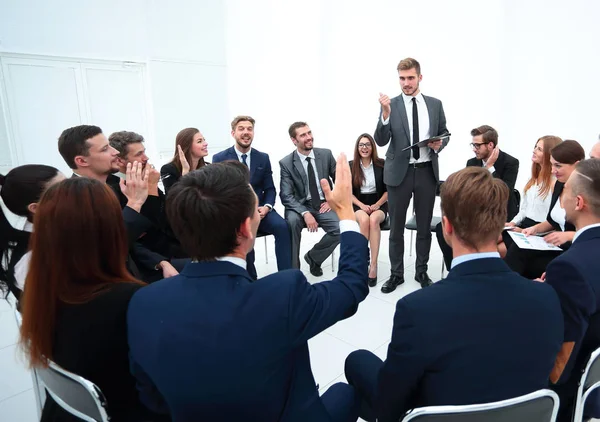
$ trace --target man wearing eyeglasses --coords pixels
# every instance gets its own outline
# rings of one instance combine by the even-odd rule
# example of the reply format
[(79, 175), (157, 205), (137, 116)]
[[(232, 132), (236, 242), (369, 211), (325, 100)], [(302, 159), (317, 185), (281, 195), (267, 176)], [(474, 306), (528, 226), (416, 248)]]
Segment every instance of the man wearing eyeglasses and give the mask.
[(475, 154), (475, 157), (467, 161), (467, 166), (477, 166), (486, 168), (491, 172), (494, 177), (503, 180), (509, 188), (509, 200), (507, 206), (508, 217), (507, 221), (511, 221), (514, 216), (518, 213), (518, 202), (514, 190), (519, 168), (519, 160), (499, 149), (498, 144), (498, 134), (496, 130), (487, 124), (476, 128), (471, 131), (472, 141), (471, 146)]
[[(518, 201), (514, 191), (519, 168), (519, 160), (499, 149), (498, 144), (498, 134), (496, 130), (488, 125), (483, 125), (476, 128), (471, 131), (472, 141), (470, 145), (475, 154), (474, 158), (468, 160), (466, 166), (484, 167), (496, 178), (498, 178), (505, 182), (509, 189), (509, 197), (507, 207), (507, 221), (511, 221), (518, 212)], [(441, 224), (436, 225), (436, 236), (446, 264), (447, 268), (450, 268), (452, 257), (452, 250), (443, 237)]]

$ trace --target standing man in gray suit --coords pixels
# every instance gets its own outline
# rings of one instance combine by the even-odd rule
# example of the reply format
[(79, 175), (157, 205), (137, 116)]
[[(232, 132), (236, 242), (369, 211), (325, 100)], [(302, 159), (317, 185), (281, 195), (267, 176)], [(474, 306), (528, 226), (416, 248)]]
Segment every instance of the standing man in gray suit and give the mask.
[(390, 144), (387, 151), (383, 178), (388, 190), (388, 202), (391, 229), (390, 233), (389, 250), (391, 265), (391, 277), (382, 287), (382, 293), (388, 293), (394, 291), (398, 285), (404, 283), (404, 266), (403, 262), (404, 244), (404, 231), (408, 206), (413, 195), (417, 226), (416, 255), (416, 279), (423, 288), (433, 283), (427, 273), (427, 266), (432, 238), (430, 227), (439, 177), (438, 154), (445, 146), (449, 140), (431, 142), (426, 146), (418, 147), (402, 152), (403, 149), (420, 141), (448, 133), (446, 126), (446, 120), (441, 101), (435, 98), (422, 95), (418, 86), (422, 79), (420, 64), (414, 58), (405, 58), (397, 66), (402, 94), (392, 99), (381, 93), (379, 99), (381, 110), (374, 138), (379, 147)]
[(297, 149), (279, 162), (281, 172), (280, 195), (282, 203), (285, 207), (285, 218), (291, 230), (292, 254), (292, 267), (299, 269), (300, 265), (299, 253), (302, 228), (308, 227), (309, 232), (317, 232), (319, 225), (327, 232), (323, 237), (304, 257), (305, 261), (309, 264), (311, 274), (315, 276), (323, 276), (321, 265), (333, 251), (340, 241), (339, 220), (326, 201), (320, 183), (321, 179), (325, 179), (331, 188), (335, 178), (336, 162), (329, 149), (313, 148), (314, 139), (310, 128), (306, 122), (294, 122), (289, 129), (289, 136)]

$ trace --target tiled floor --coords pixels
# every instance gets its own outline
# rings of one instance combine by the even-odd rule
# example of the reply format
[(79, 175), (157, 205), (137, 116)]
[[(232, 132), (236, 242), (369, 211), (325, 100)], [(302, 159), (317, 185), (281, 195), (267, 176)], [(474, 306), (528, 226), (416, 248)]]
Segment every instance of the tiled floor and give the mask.
[[(350, 318), (338, 323), (309, 341), (313, 373), (322, 393), (333, 383), (345, 380), (343, 373), (344, 361), (350, 352), (361, 348), (371, 350), (384, 359), (386, 355), (391, 333), (395, 304), (398, 299), (421, 287), (414, 280), (414, 257), (409, 257), (409, 243), (410, 237), (407, 231), (405, 260), (406, 268), (405, 275), (406, 283), (390, 294), (384, 295), (380, 290), (381, 285), (389, 278), (390, 270), (388, 255), (388, 232), (384, 232), (382, 237), (378, 274), (379, 283), (360, 306), (358, 312)], [(0, 301), (0, 422), (33, 422), (37, 420), (35, 401), (30, 374), (20, 356), (17, 344), (17, 330), (13, 310), (5, 300)], [(256, 263), (259, 276), (276, 271), (276, 263), (273, 236), (267, 237), (268, 264), (265, 263), (265, 251), (263, 239), (259, 239), (256, 246)], [(441, 253), (433, 237), (429, 274), (435, 281), (439, 278), (441, 270)], [(303, 236), (301, 256), (322, 237), (322, 232), (311, 234), (304, 230)], [(311, 283), (327, 280), (334, 276), (331, 270), (331, 258), (323, 264), (324, 277), (316, 278), (308, 274), (308, 268), (304, 263), (303, 268)], [(336, 269), (339, 252), (339, 247), (336, 253)]]

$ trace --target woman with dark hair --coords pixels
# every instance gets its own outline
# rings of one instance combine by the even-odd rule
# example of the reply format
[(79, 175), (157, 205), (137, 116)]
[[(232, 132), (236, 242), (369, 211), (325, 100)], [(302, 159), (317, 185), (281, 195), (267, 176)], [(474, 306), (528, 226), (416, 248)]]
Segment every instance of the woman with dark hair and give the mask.
[[(566, 216), (560, 200), (563, 191), (564, 185), (580, 160), (585, 159), (585, 152), (579, 143), (573, 140), (567, 140), (560, 143), (550, 151), (550, 160), (552, 168), (552, 173), (556, 179), (550, 202), (549, 210), (546, 220), (524, 229), (522, 233), (529, 236), (551, 232), (543, 237), (546, 242), (559, 247), (564, 251), (569, 248), (575, 233), (575, 227), (570, 223), (566, 221)], [(549, 262), (561, 253), (560, 251), (544, 251), (521, 249), (513, 243), (508, 249), (505, 260), (511, 269), (528, 278), (539, 278), (544, 272)]]
[(45, 190), (50, 186), (64, 179), (66, 177), (54, 167), (43, 165), (25, 165), (14, 168), (5, 175), (0, 175), (0, 197), (9, 211), (17, 216), (26, 218), (23, 230), (15, 229), (11, 224), (0, 207), (0, 291), (6, 295), (10, 290), (18, 300), (20, 297), (28, 267), (29, 258), (30, 254), (27, 251), (30, 235), (33, 229), (33, 217), (37, 208), (37, 203)]
[(161, 177), (166, 194), (171, 187), (178, 181), (180, 177), (185, 175), (190, 171), (198, 169), (207, 164), (204, 159), (208, 154), (208, 143), (199, 130), (195, 128), (187, 128), (180, 131), (176, 137), (176, 149), (172, 161), (161, 167)]
[(368, 279), (369, 286), (374, 287), (377, 283), (377, 264), (381, 235), (380, 225), (386, 219), (388, 194), (383, 179), (384, 160), (379, 158), (374, 140), (371, 135), (364, 133), (357, 138), (354, 150), (354, 159), (349, 163), (352, 175), (353, 202), (356, 218), (359, 224), (361, 233), (369, 240), (370, 248), (370, 265)]
[[(109, 415), (113, 421), (132, 421), (149, 420), (147, 410), (139, 403), (134, 378), (130, 375), (126, 329), (126, 314), (130, 297), (144, 284), (131, 276), (124, 263), (128, 252), (127, 237), (119, 202), (109, 186), (90, 178), (72, 178), (48, 188), (40, 200), (34, 219), (35, 230), (31, 238), (31, 261), (21, 302), (22, 315), (21, 344), (27, 355), (31, 366), (46, 366), (50, 360), (96, 384), (102, 391), (107, 399)], [(42, 422), (79, 420), (69, 415), (48, 396), (42, 415)]]

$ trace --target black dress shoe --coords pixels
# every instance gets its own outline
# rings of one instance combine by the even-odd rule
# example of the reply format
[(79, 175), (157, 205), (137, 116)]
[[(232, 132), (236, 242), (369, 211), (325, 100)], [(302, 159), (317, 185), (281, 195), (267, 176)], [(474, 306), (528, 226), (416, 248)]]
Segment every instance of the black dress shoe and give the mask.
[(383, 285), (381, 289), (382, 293), (389, 293), (393, 292), (396, 288), (398, 286), (404, 283), (404, 276), (392, 275)]
[(370, 287), (375, 287), (377, 283), (377, 277), (371, 278), (369, 276), (368, 281), (369, 288)]
[(423, 288), (433, 285), (432, 281), (426, 272), (422, 272), (417, 274), (416, 273), (415, 280), (420, 283), (421, 287)]
[(308, 252), (307, 252), (304, 257), (305, 261), (309, 264), (311, 274), (316, 277), (319, 277), (323, 275), (323, 271), (320, 265), (315, 262), (310, 256)]

